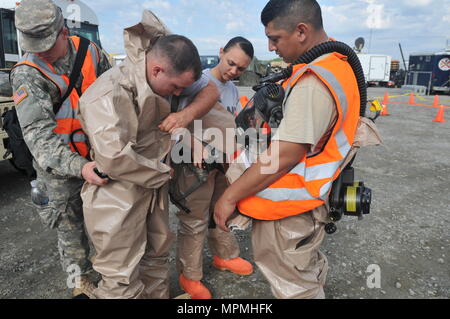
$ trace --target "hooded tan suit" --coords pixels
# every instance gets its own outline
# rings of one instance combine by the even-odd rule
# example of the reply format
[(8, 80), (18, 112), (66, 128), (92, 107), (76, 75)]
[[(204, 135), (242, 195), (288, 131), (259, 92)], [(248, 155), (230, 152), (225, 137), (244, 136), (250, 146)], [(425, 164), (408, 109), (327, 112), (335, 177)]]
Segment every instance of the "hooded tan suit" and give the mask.
[(108, 184), (101, 187), (86, 183), (81, 191), (86, 227), (97, 253), (93, 262), (94, 269), (103, 277), (94, 293), (99, 298), (169, 298), (168, 279), (168, 261), (169, 249), (173, 236), (168, 227), (167, 183), (170, 169), (164, 162), (171, 146), (170, 134), (163, 132), (157, 127), (170, 112), (170, 106), (165, 99), (155, 94), (147, 83), (145, 50), (160, 36), (168, 34), (168, 29), (149, 11), (144, 11), (142, 22), (124, 30), (127, 57), (124, 62), (104, 74), (88, 89), (80, 100), (79, 116), (91, 145), (91, 155), (99, 170), (109, 176), (110, 180)]

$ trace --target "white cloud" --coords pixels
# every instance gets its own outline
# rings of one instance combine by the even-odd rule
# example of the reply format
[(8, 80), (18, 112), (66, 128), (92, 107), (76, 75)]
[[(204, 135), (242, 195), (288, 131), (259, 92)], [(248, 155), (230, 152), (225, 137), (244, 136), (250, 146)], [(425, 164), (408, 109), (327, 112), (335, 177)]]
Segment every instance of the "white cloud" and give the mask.
[(432, 0), (406, 0), (408, 1), (403, 1), (404, 4), (411, 7), (422, 7), (430, 5), (432, 2)]
[(344, 8), (340, 8), (333, 6), (323, 6), (322, 9), (322, 13), (323, 15), (327, 15), (327, 17), (335, 23), (344, 23), (348, 21), (349, 20), (348, 16), (344, 14), (343, 10), (339, 10)]
[[(232, 37), (240, 35), (250, 39), (254, 45), (257, 58), (262, 59), (276, 57), (267, 50), (267, 40), (264, 33), (264, 28), (260, 22), (260, 13), (268, 0), (94, 0), (82, 0), (96, 12), (100, 22), (99, 26), (102, 43), (108, 52), (123, 52), (123, 28), (131, 26), (140, 21), (143, 9), (151, 9), (168, 27), (172, 32), (182, 34), (192, 39), (202, 54), (217, 54), (218, 50)], [(318, 0), (321, 4), (325, 29), (328, 35), (352, 46), (355, 39), (361, 36), (366, 39), (366, 51), (370, 47), (372, 53), (388, 54), (399, 59), (398, 42), (402, 44), (406, 56), (415, 51), (438, 51), (444, 49), (450, 26), (450, 16), (448, 12), (450, 0)], [(0, 0), (0, 7), (14, 7), (16, 0)]]
[(231, 21), (225, 24), (227, 25), (225, 26), (227, 31), (236, 31), (241, 29), (245, 27), (244, 23), (241, 21)]
[(163, 8), (168, 10), (171, 9), (171, 5), (169, 2), (161, 0), (154, 0), (150, 1), (147, 1), (141, 6), (150, 9), (156, 9)]
[(386, 14), (384, 4), (375, 4), (375, 1), (374, 1), (368, 5), (366, 9), (367, 16), (366, 25), (368, 28), (373, 29), (386, 29), (390, 27), (389, 19)]

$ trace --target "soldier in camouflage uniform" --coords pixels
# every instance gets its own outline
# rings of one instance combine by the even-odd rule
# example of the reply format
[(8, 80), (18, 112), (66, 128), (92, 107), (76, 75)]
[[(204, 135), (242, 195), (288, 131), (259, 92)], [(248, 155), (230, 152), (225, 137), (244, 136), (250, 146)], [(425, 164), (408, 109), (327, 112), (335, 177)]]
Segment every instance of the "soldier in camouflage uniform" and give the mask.
[[(64, 92), (37, 68), (18, 63), (11, 73), (11, 83), (15, 93), (14, 99), (19, 120), (25, 141), (34, 157), (34, 166), (37, 172), (37, 181), (46, 188), (49, 200), (48, 205), (37, 206), (41, 219), (46, 226), (57, 229), (59, 251), (63, 270), (67, 272), (70, 265), (78, 265), (81, 272), (81, 284), (73, 292), (74, 296), (83, 293), (89, 297), (92, 285), (87, 278), (93, 272), (91, 263), (88, 258), (89, 254), (89, 244), (84, 228), (82, 205), (80, 191), (84, 181), (98, 185), (104, 185), (108, 179), (102, 179), (94, 172), (95, 164), (72, 150), (54, 130), (58, 125), (53, 107), (60, 104)], [(61, 9), (49, 0), (23, 0), (15, 13), (16, 28), (20, 31), (20, 43), (23, 50), (27, 53), (21, 61), (33, 58), (52, 66), (56, 76), (65, 75), (69, 76), (73, 67), (77, 51), (68, 35)], [(89, 46), (98, 52), (96, 72), (97, 77), (111, 67), (104, 51), (98, 50), (92, 42)], [(74, 89), (80, 92), (83, 79), (81, 75)]]

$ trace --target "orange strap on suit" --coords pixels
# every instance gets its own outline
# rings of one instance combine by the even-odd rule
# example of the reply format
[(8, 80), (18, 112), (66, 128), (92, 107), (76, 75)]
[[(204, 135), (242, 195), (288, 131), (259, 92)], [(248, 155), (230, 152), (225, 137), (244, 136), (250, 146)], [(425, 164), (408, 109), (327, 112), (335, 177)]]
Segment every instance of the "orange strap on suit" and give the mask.
[(241, 213), (260, 220), (275, 220), (307, 212), (324, 204), (333, 182), (340, 174), (340, 166), (348, 153), (353, 143), (359, 117), (360, 105), (360, 98), (356, 78), (344, 55), (333, 53), (322, 60), (311, 64), (300, 64), (293, 67), (292, 76), (282, 84), (288, 97), (293, 87), (306, 73), (313, 73), (327, 86), (336, 104), (338, 118), (328, 141), (321, 152), (313, 155), (309, 154), (300, 159), (298, 164), (288, 173), (267, 188), (255, 195), (242, 200), (238, 204), (238, 208)]
[(243, 110), (246, 106), (249, 100), (250, 99), (246, 96), (241, 96), (239, 99), (240, 105), (241, 103), (241, 107)]
[[(79, 94), (74, 88), (67, 99), (63, 101), (61, 106), (55, 117), (57, 122), (57, 126), (54, 130), (63, 141), (68, 144), (73, 152), (77, 150), (83, 157), (87, 157), (89, 150), (87, 143), (87, 138), (81, 129), (81, 125), (79, 121), (76, 117), (76, 111), (78, 107)], [(27, 65), (40, 71), (42, 75), (49, 79), (59, 90), (62, 98), (69, 87), (69, 77), (64, 74), (58, 74), (52, 65), (43, 60), (36, 55), (28, 52), (15, 66), (23, 65)], [(82, 94), (97, 78), (97, 70), (100, 57), (97, 48), (91, 43), (87, 51), (86, 57), (82, 66), (80, 78), (82, 78), (81, 89)], [(70, 39), (74, 45), (77, 52), (80, 44), (80, 38), (76, 36), (71, 36)]]

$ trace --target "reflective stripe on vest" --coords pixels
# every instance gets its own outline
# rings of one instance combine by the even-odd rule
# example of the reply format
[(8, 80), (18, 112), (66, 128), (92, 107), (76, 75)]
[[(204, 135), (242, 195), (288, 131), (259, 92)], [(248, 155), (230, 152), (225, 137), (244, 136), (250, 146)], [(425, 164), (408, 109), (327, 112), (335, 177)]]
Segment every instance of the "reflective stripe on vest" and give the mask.
[[(331, 135), (322, 152), (314, 155), (308, 154), (288, 173), (270, 186), (257, 194), (238, 202), (238, 208), (244, 214), (260, 220), (274, 220), (302, 213), (323, 205), (329, 193), (333, 182), (340, 173), (340, 166), (348, 153), (353, 143), (357, 122), (359, 118), (359, 93), (355, 77), (349, 64), (343, 61), (345, 57), (336, 52), (318, 62), (308, 65), (295, 65), (293, 75), (283, 83), (287, 98), (296, 83), (308, 72), (314, 73), (325, 85), (329, 90), (335, 101), (338, 113), (338, 118)], [(335, 74), (339, 74), (339, 78)]]
[[(57, 125), (54, 131), (60, 137), (63, 142), (68, 144), (73, 152), (77, 152), (72, 143), (75, 143), (76, 147), (82, 156), (86, 157), (88, 154), (87, 138), (82, 131), (72, 135), (72, 142), (70, 139), (71, 133), (81, 128), (81, 125), (76, 116), (78, 105), (79, 96), (77, 90), (74, 88), (68, 98), (62, 102), (61, 106), (55, 117)], [(15, 66), (24, 64), (38, 69), (41, 73), (58, 87), (61, 97), (65, 95), (69, 85), (69, 76), (58, 74), (52, 65), (46, 62), (34, 54), (27, 53)], [(81, 72), (82, 81), (81, 88), (82, 94), (97, 78), (97, 74), (99, 59), (99, 53), (96, 47), (91, 43), (88, 48), (85, 60), (82, 67)], [(69, 38), (73, 43), (76, 51), (78, 51), (80, 41), (79, 37), (73, 36)]]

